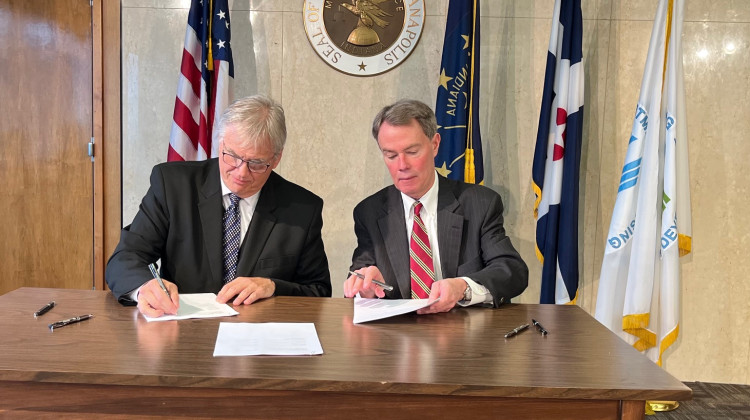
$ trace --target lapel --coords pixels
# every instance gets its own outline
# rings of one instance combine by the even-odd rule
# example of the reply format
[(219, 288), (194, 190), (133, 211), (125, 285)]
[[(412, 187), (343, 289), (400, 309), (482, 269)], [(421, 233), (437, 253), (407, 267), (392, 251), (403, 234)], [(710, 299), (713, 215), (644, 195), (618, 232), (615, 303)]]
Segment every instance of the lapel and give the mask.
[(383, 206), (383, 215), (377, 221), (379, 229), (384, 241), (386, 249), (391, 265), (392, 272), (395, 273), (397, 284), (400, 290), (401, 298), (410, 299), (409, 253), (403, 205), (400, 193), (395, 187), (391, 186), (388, 190), (386, 201)]
[(201, 223), (202, 235), (204, 239), (204, 244), (213, 282), (222, 282), (223, 261), (222, 258), (222, 233), (223, 229), (222, 222), (224, 209), (223, 209), (221, 189), (219, 178), (218, 160), (213, 158), (206, 173), (207, 174), (200, 191), (200, 196), (197, 205)]
[(457, 271), (463, 232), (463, 223), (464, 219), (463, 212), (459, 204), (456, 193), (453, 188), (453, 184), (444, 177), (439, 176), (438, 206), (437, 211), (438, 239), (440, 252), (440, 256), (443, 278), (451, 278), (457, 276)]
[(244, 238), (240, 249), (237, 270), (237, 276), (248, 276), (255, 271), (255, 267), (268, 239), (277, 219), (274, 212), (277, 205), (276, 188), (273, 188), (279, 183), (279, 176), (274, 172), (272, 172), (262, 189), (250, 224)]

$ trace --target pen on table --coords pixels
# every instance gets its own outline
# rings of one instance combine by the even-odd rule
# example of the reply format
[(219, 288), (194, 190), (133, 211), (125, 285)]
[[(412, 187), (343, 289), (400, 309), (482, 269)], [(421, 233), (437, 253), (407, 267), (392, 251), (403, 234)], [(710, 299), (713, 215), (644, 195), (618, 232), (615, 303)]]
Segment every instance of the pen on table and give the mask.
[(510, 338), (523, 331), (529, 327), (529, 324), (524, 324), (517, 327), (505, 334), (504, 338)]
[[(391, 291), (393, 290), (393, 286), (388, 285), (380, 281), (373, 279), (371, 281), (378, 286), (387, 291)], [(356, 272), (350, 271), (349, 272), (350, 275), (354, 275), (360, 278), (360, 279), (364, 279), (365, 275)]]
[(55, 301), (52, 301), (47, 304), (35, 312), (34, 315), (35, 318), (43, 315), (53, 308), (55, 305)]
[(86, 314), (49, 324), (49, 328), (53, 331), (54, 329), (59, 328), (75, 323), (89, 319), (93, 317), (93, 314)]
[(155, 279), (156, 278), (159, 285), (162, 290), (171, 298), (171, 295), (167, 289), (165, 285), (156, 268), (155, 264), (151, 263), (148, 267), (151, 272)]
[(548, 333), (546, 329), (537, 321), (535, 319), (531, 319), (533, 324), (542, 335), (547, 335)]

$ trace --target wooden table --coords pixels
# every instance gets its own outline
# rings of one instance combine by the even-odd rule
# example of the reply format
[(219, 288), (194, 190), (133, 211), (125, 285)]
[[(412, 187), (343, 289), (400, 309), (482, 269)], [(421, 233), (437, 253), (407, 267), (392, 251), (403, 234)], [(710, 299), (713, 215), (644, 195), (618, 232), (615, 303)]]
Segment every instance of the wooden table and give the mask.
[[(511, 304), (499, 309), (462, 308), (443, 314), (421, 316), (410, 314), (360, 325), (352, 325), (353, 300), (338, 298), (277, 297), (239, 308), (239, 317), (147, 323), (134, 307), (121, 307), (109, 292), (57, 289), (21, 288), (0, 297), (0, 413), (39, 418), (149, 418), (153, 416), (204, 418), (371, 418), (388, 419), (479, 418), (632, 419), (643, 418), (645, 400), (690, 400), (691, 390), (629, 346), (577, 306)], [(325, 354), (318, 356), (296, 356), (212, 357), (219, 322), (314, 322)], [(550, 334), (544, 337), (532, 328), (506, 340), (504, 333), (533, 318), (541, 322)], [(92, 312), (95, 318), (52, 331), (48, 329), (49, 322)], [(32, 312), (53, 299), (58, 306), (36, 320)]]

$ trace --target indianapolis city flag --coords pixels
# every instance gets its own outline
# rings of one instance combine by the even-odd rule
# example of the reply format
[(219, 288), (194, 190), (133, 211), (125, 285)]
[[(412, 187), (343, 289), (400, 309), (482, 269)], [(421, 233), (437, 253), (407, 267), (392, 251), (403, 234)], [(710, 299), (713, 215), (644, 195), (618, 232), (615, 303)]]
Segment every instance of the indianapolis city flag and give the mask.
[(436, 114), (441, 143), (435, 159), (435, 166), (440, 174), (451, 179), (478, 184), (483, 183), (484, 178), (482, 149), (479, 120), (480, 31), (479, 0), (451, 0), (449, 4), (436, 105)]
[(234, 73), (231, 45), (229, 8), (227, 0), (192, 0), (188, 19), (173, 118), (167, 161), (200, 160), (218, 156), (218, 144), (213, 142), (214, 122), (232, 100), (232, 84)]
[(677, 339), (679, 331), (680, 293), (679, 256), (691, 252), (691, 226), (687, 140), (681, 44), (684, 0), (660, 0), (656, 13), (640, 93), (611, 221), (601, 271), (595, 314), (595, 318), (661, 366), (663, 352)]
[(582, 59), (582, 16), (580, 0), (556, 0), (550, 38), (540, 116), (532, 170), (533, 187), (536, 197), (534, 212), (536, 223), (536, 255), (543, 265), (541, 286), (540, 303), (575, 304), (577, 296), (579, 279), (578, 248), (579, 170), (580, 166), (584, 105), (584, 69)]

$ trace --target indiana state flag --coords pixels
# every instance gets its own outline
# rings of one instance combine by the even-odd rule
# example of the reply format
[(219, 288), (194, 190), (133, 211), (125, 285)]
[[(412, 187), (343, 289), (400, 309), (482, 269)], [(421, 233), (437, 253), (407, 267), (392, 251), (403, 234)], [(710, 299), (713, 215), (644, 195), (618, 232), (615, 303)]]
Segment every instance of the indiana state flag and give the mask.
[(451, 179), (472, 183), (481, 184), (484, 178), (482, 149), (479, 122), (479, 81), (480, 41), (479, 0), (453, 0), (449, 2), (436, 107), (437, 123), (441, 141), (438, 153), (435, 158), (435, 165), (439, 173)]
[(609, 230), (601, 272), (595, 314), (596, 319), (648, 356), (652, 360), (661, 365), (663, 352), (678, 338), (679, 330), (680, 275), (678, 257), (691, 251), (690, 197), (681, 42), (681, 36), (684, 8), (684, 0), (660, 0), (656, 13), (637, 107)]
[(582, 60), (582, 16), (580, 0), (556, 0), (548, 51), (543, 95), (532, 172), (533, 187), (536, 197), (534, 212), (536, 223), (536, 254), (543, 265), (540, 303), (575, 304), (577, 295), (579, 278), (578, 257), (579, 171), (580, 166), (584, 103), (584, 70)]

